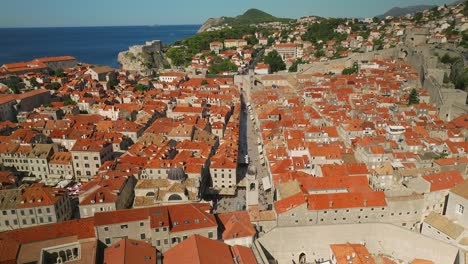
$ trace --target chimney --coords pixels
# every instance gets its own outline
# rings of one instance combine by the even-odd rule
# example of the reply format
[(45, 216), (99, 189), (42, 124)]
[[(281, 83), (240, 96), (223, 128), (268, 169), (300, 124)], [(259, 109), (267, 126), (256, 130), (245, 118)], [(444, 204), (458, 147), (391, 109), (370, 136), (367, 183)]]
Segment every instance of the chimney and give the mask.
[(367, 207), (367, 199), (364, 199), (363, 201), (364, 207)]
[(333, 201), (329, 201), (329, 207), (332, 208), (333, 206)]

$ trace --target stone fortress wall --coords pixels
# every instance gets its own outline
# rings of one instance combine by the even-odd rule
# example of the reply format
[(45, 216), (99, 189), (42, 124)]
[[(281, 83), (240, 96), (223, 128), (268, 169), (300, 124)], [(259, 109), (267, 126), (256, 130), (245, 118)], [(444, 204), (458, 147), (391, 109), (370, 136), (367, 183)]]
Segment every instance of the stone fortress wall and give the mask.
[(154, 41), (149, 41), (144, 45), (138, 45), (132, 46), (129, 48), (129, 52), (133, 53), (135, 55), (145, 52), (148, 53), (158, 53), (162, 51), (162, 42), (159, 40), (152, 40)]

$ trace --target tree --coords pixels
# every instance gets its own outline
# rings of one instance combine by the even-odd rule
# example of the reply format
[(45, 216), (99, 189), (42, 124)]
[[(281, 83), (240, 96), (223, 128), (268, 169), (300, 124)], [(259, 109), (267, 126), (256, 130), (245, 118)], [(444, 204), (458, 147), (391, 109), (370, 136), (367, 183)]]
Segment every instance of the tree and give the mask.
[(464, 2), (464, 8), (463, 12), (464, 16), (468, 16), (468, 0)]
[(268, 55), (264, 56), (264, 59), (263, 59), (265, 63), (270, 65), (270, 68), (272, 72), (276, 72), (278, 71), (285, 70), (286, 68), (286, 66), (281, 57), (276, 50), (274, 50), (270, 52), (269, 51)]
[(459, 60), (461, 60), (461, 57), (454, 57), (450, 56), (447, 52), (446, 55), (445, 53), (443, 57), (442, 55), (441, 61), (442, 63), (447, 64), (453, 65), (453, 64)]
[(358, 64), (355, 62), (352, 67), (350, 67), (343, 69), (342, 74), (345, 75), (349, 75), (354, 74), (358, 72)]
[(448, 73), (444, 73), (443, 82), (445, 84), (450, 83), (450, 79), (448, 75), (446, 74)]
[(337, 42), (343, 41), (347, 38), (347, 34), (343, 34), (335, 32), (335, 29), (341, 24), (345, 23), (345, 20), (340, 18), (330, 18), (332, 19), (327, 19), (323, 21), (319, 24), (314, 24), (310, 25), (307, 32), (302, 36), (302, 40), (307, 40), (315, 43), (319, 40), (327, 41), (332, 39), (337, 40)]
[(314, 55), (316, 58), (320, 58), (325, 56), (325, 52), (322, 50), (317, 50)]
[(383, 41), (380, 39), (374, 39), (373, 42), (374, 47), (378, 50), (382, 49), (383, 45)]
[(217, 56), (210, 61), (210, 65), (208, 69), (209, 73), (214, 74), (216, 74), (228, 71), (229, 72), (233, 72), (237, 71), (237, 67), (233, 62), (228, 59), (224, 59), (218, 56)]
[(55, 71), (53, 75), (57, 77), (63, 77), (67, 76), (63, 71), (62, 69), (59, 69), (55, 70)]
[(62, 86), (61, 84), (57, 82), (54, 82), (50, 84), (47, 86), (47, 89), (52, 90), (57, 90)]
[(294, 61), (292, 65), (289, 67), (288, 71), (291, 72), (297, 72), (297, 69), (299, 64), (303, 64), (304, 62), (303, 63), (302, 59), (300, 59), (295, 61)]
[(413, 88), (410, 93), (408, 104), (408, 105), (419, 104), (420, 100), (419, 98), (419, 94), (416, 89)]
[(39, 88), (40, 86), (40, 85), (35, 78), (31, 78), (30, 81), (30, 86), (33, 87)]
[(76, 105), (77, 103), (76, 102), (69, 98), (70, 99), (68, 99), (64, 101), (64, 105), (67, 105), (65, 106), (70, 105)]
[(22, 81), (22, 79), (16, 76), (9, 76), (5, 81), (5, 83), (10, 90), (15, 94), (19, 94), (21, 90), (24, 86), (24, 84)]
[(109, 87), (113, 88), (118, 85), (118, 81), (116, 80), (112, 80), (114, 79), (110, 80), (109, 81), (108, 83)]
[(419, 22), (423, 17), (423, 13), (421, 12), (419, 12), (415, 14), (413, 18), (415, 20), (413, 21)]
[(184, 64), (186, 60), (187, 56), (185, 48), (181, 47), (178, 47), (169, 49), (166, 55), (167, 57), (171, 59), (173, 65), (180, 66)]
[(136, 90), (142, 92), (146, 92), (148, 89), (148, 87), (142, 84), (137, 84), (135, 87)]
[(254, 45), (259, 43), (259, 41), (256, 37), (251, 35), (252, 36), (250, 36), (246, 39), (248, 44), (250, 45)]

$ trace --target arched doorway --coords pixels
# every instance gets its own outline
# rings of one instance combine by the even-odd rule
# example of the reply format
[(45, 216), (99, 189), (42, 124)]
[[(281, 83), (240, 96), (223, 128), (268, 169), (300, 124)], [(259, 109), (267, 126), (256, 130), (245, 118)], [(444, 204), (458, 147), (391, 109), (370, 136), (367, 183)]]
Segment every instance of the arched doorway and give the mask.
[(306, 258), (306, 254), (305, 253), (301, 253), (299, 256), (299, 264), (306, 264), (307, 262)]

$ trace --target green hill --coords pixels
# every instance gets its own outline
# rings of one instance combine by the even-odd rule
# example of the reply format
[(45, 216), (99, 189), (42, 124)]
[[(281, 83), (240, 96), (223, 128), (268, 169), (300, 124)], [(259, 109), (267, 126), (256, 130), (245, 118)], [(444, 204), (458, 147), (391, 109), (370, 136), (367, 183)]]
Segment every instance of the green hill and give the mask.
[(215, 26), (226, 24), (233, 26), (240, 26), (245, 25), (256, 24), (266, 22), (282, 22), (287, 23), (293, 19), (285, 18), (279, 18), (260, 10), (256, 9), (249, 9), (243, 14), (236, 17), (227, 17), (211, 18), (206, 21), (202, 26), (198, 32), (202, 32), (210, 27)]
[(256, 9), (249, 9), (243, 14), (234, 18), (226, 17), (222, 23), (226, 23), (230, 25), (245, 25), (256, 24), (266, 22), (288, 22), (292, 19), (280, 18), (278, 18), (272, 15), (260, 10)]

